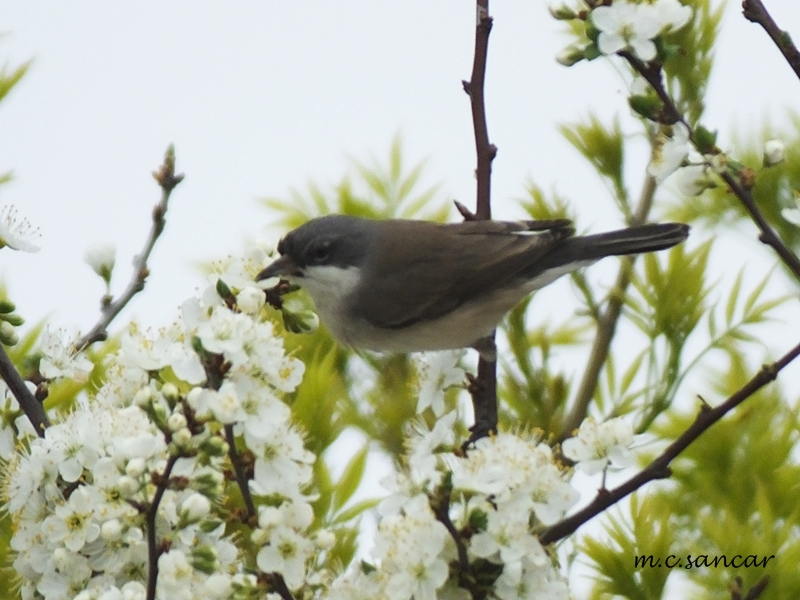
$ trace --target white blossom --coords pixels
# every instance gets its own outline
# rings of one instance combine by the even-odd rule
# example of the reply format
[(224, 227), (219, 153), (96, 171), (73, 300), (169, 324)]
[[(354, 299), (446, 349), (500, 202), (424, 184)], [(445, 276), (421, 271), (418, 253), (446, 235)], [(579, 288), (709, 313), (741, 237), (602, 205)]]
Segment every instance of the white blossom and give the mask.
[(266, 298), (263, 289), (256, 287), (249, 286), (242, 289), (236, 296), (236, 306), (243, 312), (250, 315), (256, 315), (265, 305)]
[(700, 195), (707, 187), (705, 184), (705, 167), (702, 165), (690, 165), (679, 170), (679, 174), (676, 178), (676, 182), (679, 192), (683, 195), (688, 197)]
[(624, 0), (618, 0), (609, 6), (601, 5), (591, 12), (591, 20), (600, 32), (598, 39), (598, 47), (603, 54), (611, 55), (628, 48), (643, 61), (652, 61), (656, 56), (656, 47), (652, 40), (662, 29), (663, 25), (655, 16), (649, 5), (634, 3)]
[(26, 218), (18, 218), (16, 208), (12, 205), (8, 205), (0, 209), (0, 248), (7, 247), (17, 250), (28, 252), (37, 252), (41, 248), (31, 241), (40, 237), (39, 228), (34, 228)]
[(681, 29), (690, 20), (692, 13), (691, 7), (682, 5), (676, 0), (657, 0), (652, 3), (636, 3), (625, 0), (617, 0), (609, 6), (601, 5), (591, 11), (591, 20), (600, 32), (598, 39), (598, 47), (603, 54), (610, 55), (628, 49), (642, 60), (647, 62), (656, 58), (657, 49), (653, 39), (664, 31)]
[(464, 349), (455, 351), (448, 351), (425, 353), (424, 357), (416, 360), (418, 375), (418, 395), (417, 414), (421, 413), (430, 406), (436, 416), (442, 415), (445, 409), (444, 400), (444, 393), (449, 388), (464, 383), (466, 377), (465, 371), (457, 365), (465, 353)]
[(189, 497), (184, 500), (181, 508), (188, 519), (194, 522), (206, 517), (210, 513), (211, 505), (207, 497), (198, 493), (192, 493)]
[(39, 366), (40, 371), (45, 378), (52, 379), (63, 377), (72, 379), (80, 383), (86, 382), (94, 366), (92, 362), (82, 353), (77, 353), (73, 344), (65, 339), (64, 331), (54, 332), (46, 329), (40, 340), (40, 345), (42, 356)]
[(590, 474), (598, 473), (612, 464), (617, 467), (629, 466), (633, 460), (629, 449), (634, 437), (633, 430), (630, 424), (622, 418), (615, 418), (599, 423), (590, 417), (583, 421), (576, 436), (565, 440), (562, 445), (564, 455), (577, 463), (577, 467)]
[(657, 137), (652, 160), (648, 168), (648, 173), (660, 183), (680, 167), (688, 156), (690, 148), (689, 139), (690, 135), (688, 127), (682, 123), (675, 123), (671, 137), (667, 137), (662, 133)]

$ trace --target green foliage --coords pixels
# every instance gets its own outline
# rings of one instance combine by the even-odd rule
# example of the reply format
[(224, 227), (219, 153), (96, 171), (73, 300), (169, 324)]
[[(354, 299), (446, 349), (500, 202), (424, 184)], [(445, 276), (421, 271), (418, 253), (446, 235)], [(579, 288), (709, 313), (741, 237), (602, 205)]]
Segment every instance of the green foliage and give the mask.
[(612, 125), (608, 127), (604, 126), (595, 115), (589, 115), (588, 122), (577, 124), (561, 125), (559, 129), (564, 136), (591, 164), (613, 191), (614, 197), (627, 221), (631, 218), (630, 200), (626, 188), (624, 177), (624, 139), (619, 120), (615, 119)]
[(592, 600), (613, 597), (622, 597), (634, 600), (653, 600), (662, 596), (670, 571), (665, 565), (634, 569), (637, 557), (647, 557), (662, 558), (674, 553), (672, 546), (678, 530), (669, 519), (669, 507), (659, 503), (651, 497), (644, 498), (634, 493), (629, 504), (627, 514), (622, 515), (620, 509), (613, 509), (607, 519), (607, 526), (602, 539), (584, 538), (579, 548), (600, 572), (590, 596)]
[(295, 190), (290, 191), (290, 200), (271, 198), (264, 199), (265, 206), (281, 215), (277, 222), (288, 229), (292, 229), (317, 216), (337, 213), (378, 219), (395, 218), (419, 218), (436, 221), (444, 221), (450, 212), (449, 203), (433, 201), (439, 189), (438, 185), (419, 190), (425, 164), (420, 162), (406, 169), (401, 139), (398, 134), (392, 143), (387, 160), (388, 167), (373, 159), (371, 166), (351, 158), (351, 164), (356, 173), (356, 183), (351, 175), (347, 175), (337, 184), (333, 186), (332, 194), (328, 194), (316, 183), (310, 181), (305, 194)]
[(32, 61), (28, 61), (17, 67), (9, 69), (7, 64), (0, 68), (0, 102), (4, 99), (9, 92), (13, 89), (26, 73)]
[(694, 11), (693, 20), (689, 25), (677, 31), (669, 32), (664, 38), (665, 45), (671, 48), (668, 59), (664, 61), (663, 68), (668, 91), (682, 113), (687, 116), (690, 123), (695, 125), (704, 111), (704, 99), (713, 64), (713, 47), (718, 35), (720, 22), (726, 5), (720, 2), (713, 9), (711, 0), (693, 0), (690, 4)]
[(504, 326), (504, 330), (514, 360), (511, 362), (501, 356), (502, 374), (500, 381), (499, 396), (503, 401), (500, 408), (501, 423), (507, 427), (539, 428), (547, 432), (558, 431), (570, 393), (570, 381), (564, 373), (556, 371), (549, 361), (555, 349), (586, 344), (591, 324), (585, 320), (574, 320), (558, 325), (547, 323), (532, 327), (525, 317), (531, 299), (527, 299), (511, 311)]
[[(674, 543), (676, 553), (713, 556), (756, 555), (776, 558), (765, 568), (734, 569), (721, 567), (691, 570), (684, 573), (704, 591), (695, 597), (714, 599), (730, 598), (725, 593), (727, 585), (735, 575), (742, 576), (747, 588), (767, 573), (772, 579), (762, 598), (766, 600), (799, 597), (800, 581), (794, 560), (800, 555), (800, 508), (795, 500), (800, 478), (800, 470), (795, 457), (800, 429), (796, 409), (790, 409), (777, 386), (771, 386), (755, 395), (733, 415), (719, 423), (687, 449), (673, 465), (674, 488), (657, 492), (653, 500), (671, 508), (671, 520), (688, 535), (676, 536)], [(731, 361), (731, 369), (716, 381), (722, 393), (734, 393), (745, 380), (744, 371), (736, 369), (736, 361)], [(672, 438), (688, 426), (694, 416), (675, 414), (658, 432), (666, 437)]]
[[(624, 310), (614, 321), (614, 328), (625, 336), (624, 347), (615, 343), (602, 358), (602, 373), (585, 412), (633, 415), (639, 429), (671, 442), (688, 428), (700, 403), (689, 415), (677, 409), (691, 379), (693, 388), (706, 386), (710, 404), (716, 404), (742, 386), (755, 372), (752, 357), (763, 352), (763, 326), (789, 298), (769, 290), (781, 271), (774, 268), (755, 281), (743, 268), (731, 279), (710, 270), (713, 240), (705, 233), (712, 228), (716, 234), (751, 217), (722, 181), (696, 198), (673, 197), (665, 211), (670, 219), (695, 224), (688, 242), (660, 255), (646, 255), (631, 266), (623, 261), (614, 287), (606, 298), (584, 275), (573, 276), (585, 312), (569, 322), (540, 324), (524, 314), (528, 303), (517, 308), (508, 319), (508, 335), (514, 361), (503, 379), (504, 400), (521, 418), (537, 420), (549, 431), (558, 431), (553, 424), (567, 414), (571, 396), (582, 393), (573, 379), (552, 367), (568, 344), (544, 344), (531, 332), (544, 331), (562, 341), (571, 335), (569, 357), (592, 335), (594, 323), (606, 326), (614, 301), (624, 300)], [(652, 599), (674, 597), (669, 585), (679, 578), (692, 584), (692, 599), (731, 599), (730, 582), (740, 575), (746, 590), (766, 574), (771, 578), (761, 598), (797, 598), (800, 579), (795, 563), (800, 557), (800, 509), (794, 499), (798, 490), (798, 439), (797, 398), (787, 399), (775, 385), (762, 390), (692, 444), (672, 465), (674, 472), (667, 485), (649, 485), (632, 498), (623, 514), (621, 507), (603, 515), (604, 534), (581, 537), (578, 555), (589, 559), (596, 572), (590, 599)], [(794, 116), (792, 126), (777, 132), (770, 124), (753, 130), (729, 152), (730, 163), (755, 182), (751, 192), (768, 222), (792, 249), (800, 249), (800, 228), (783, 218), (782, 209), (796, 208), (800, 190), (800, 117)], [(658, 47), (667, 91), (691, 126), (700, 123), (724, 4), (692, 0), (693, 24), (663, 36)], [(592, 115), (580, 124), (562, 125), (561, 130), (607, 184), (622, 219), (649, 209), (647, 202), (660, 200), (661, 185), (647, 180), (639, 208), (629, 204), (637, 196), (626, 189), (632, 174), (624, 172), (625, 138), (619, 118), (604, 126)], [(634, 557), (651, 555), (662, 560), (671, 554), (715, 557), (740, 555), (776, 556), (766, 568), (733, 569), (721, 566), (684, 569), (635, 567)], [(778, 165), (763, 167), (763, 142), (776, 137), (786, 145), (786, 160)], [(530, 214), (546, 219), (548, 198), (531, 184)], [(597, 34), (587, 22), (575, 19), (567, 24), (578, 40), (594, 40)], [(636, 97), (639, 113), (657, 111), (660, 100), (650, 92)], [(640, 119), (643, 136), (652, 141), (655, 128), (651, 122)], [(699, 132), (706, 146), (716, 143), (716, 132)], [(569, 205), (560, 197), (555, 213)], [(723, 370), (710, 367), (724, 359)], [(639, 336), (628, 335), (631, 324)]]

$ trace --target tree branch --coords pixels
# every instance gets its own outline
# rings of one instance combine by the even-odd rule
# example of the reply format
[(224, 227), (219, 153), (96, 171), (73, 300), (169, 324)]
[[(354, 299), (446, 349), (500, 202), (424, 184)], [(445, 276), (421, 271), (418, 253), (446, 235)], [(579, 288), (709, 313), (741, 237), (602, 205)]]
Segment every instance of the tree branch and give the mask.
[(580, 526), (652, 480), (665, 478), (670, 475), (669, 464), (698, 437), (724, 416), (760, 389), (775, 379), (780, 371), (800, 355), (800, 343), (777, 361), (769, 365), (764, 365), (758, 373), (740, 389), (721, 404), (714, 408), (703, 405), (695, 420), (680, 437), (667, 447), (665, 451), (654, 460), (644, 469), (624, 483), (611, 490), (600, 490), (595, 499), (585, 508), (547, 529), (540, 537), (541, 543), (546, 545), (562, 539), (576, 531)]
[(781, 30), (777, 25), (760, 0), (744, 0), (742, 3), (743, 15), (747, 20), (759, 24), (767, 33), (781, 52), (788, 63), (800, 79), (800, 53), (792, 41), (788, 32)]
[(170, 146), (166, 151), (164, 161), (160, 168), (153, 175), (162, 190), (162, 199), (153, 209), (152, 216), (152, 226), (142, 252), (135, 257), (132, 278), (124, 293), (116, 300), (103, 305), (101, 317), (92, 329), (76, 343), (76, 351), (80, 352), (95, 342), (105, 340), (108, 335), (107, 328), (111, 322), (135, 295), (144, 289), (146, 279), (149, 274), (147, 263), (150, 254), (157, 240), (163, 231), (166, 223), (165, 218), (169, 199), (173, 190), (184, 178), (183, 174), (175, 174), (175, 158), (174, 147)]
[[(476, 0), (477, 16), (474, 57), (470, 82), (462, 81), (463, 88), (470, 98), (477, 159), (476, 176), (477, 185), (475, 219), (491, 219), (491, 178), (492, 162), (498, 150), (489, 140), (485, 106), (484, 89), (489, 37), (493, 22), (489, 14), (489, 0)], [(471, 389), (475, 418), (468, 444), (496, 430), (498, 417), (497, 406), (496, 356), (489, 360), (494, 348), (494, 332), (482, 343), (489, 352), (482, 352), (479, 361), (477, 378)]]
[(148, 508), (146, 514), (146, 529), (148, 553), (148, 566), (147, 588), (146, 600), (155, 600), (158, 575), (158, 559), (163, 552), (163, 548), (159, 548), (157, 542), (156, 522), (159, 504), (169, 484), (170, 475), (179, 457), (176, 455), (171, 455), (164, 469), (164, 473), (159, 478), (153, 499)]
[(248, 520), (252, 520), (257, 517), (257, 513), (255, 505), (250, 492), (248, 480), (242, 464), (242, 458), (235, 446), (235, 439), (232, 425), (224, 425), (225, 437), (229, 447), (229, 455), (234, 471), (237, 483), (239, 487), (247, 510)]
[(0, 376), (6, 384), (37, 433), (40, 437), (44, 437), (44, 429), (50, 425), (42, 403), (36, 399), (27, 386), (6, 352), (3, 344), (0, 344)]

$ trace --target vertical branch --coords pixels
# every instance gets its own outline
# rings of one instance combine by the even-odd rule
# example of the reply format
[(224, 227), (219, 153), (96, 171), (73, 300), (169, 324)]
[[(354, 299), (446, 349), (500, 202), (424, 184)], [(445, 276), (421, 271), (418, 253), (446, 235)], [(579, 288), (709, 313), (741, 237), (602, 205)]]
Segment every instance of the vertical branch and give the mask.
[(154, 474), (154, 482), (157, 486), (153, 499), (147, 508), (146, 515), (146, 530), (148, 553), (148, 571), (146, 593), (146, 600), (155, 600), (156, 596), (158, 575), (158, 561), (165, 548), (163, 544), (159, 546), (157, 538), (156, 524), (159, 506), (165, 492), (169, 486), (171, 473), (179, 457), (178, 455), (171, 455), (165, 467), (163, 474), (158, 475)]
[(469, 82), (462, 82), (465, 90), (470, 97), (477, 158), (477, 165), (476, 172), (477, 186), (476, 219), (491, 219), (491, 204), (490, 195), (492, 162), (498, 149), (489, 142), (488, 129), (486, 118), (484, 91), (489, 34), (491, 30), (493, 21), (488, 12), (488, 0), (476, 0), (477, 15), (475, 47), (471, 78)]
[[(491, 175), (492, 163), (497, 151), (496, 147), (490, 143), (486, 118), (484, 88), (489, 36), (492, 26), (492, 19), (489, 15), (489, 0), (476, 0), (476, 35), (472, 74), (469, 82), (462, 81), (463, 86), (470, 99), (477, 159), (476, 176), (476, 206), (475, 219), (491, 219)], [(478, 376), (471, 386), (475, 420), (469, 442), (487, 435), (497, 427), (497, 390), (494, 333), (487, 339), (482, 341), (486, 351), (482, 351), (478, 367)]]

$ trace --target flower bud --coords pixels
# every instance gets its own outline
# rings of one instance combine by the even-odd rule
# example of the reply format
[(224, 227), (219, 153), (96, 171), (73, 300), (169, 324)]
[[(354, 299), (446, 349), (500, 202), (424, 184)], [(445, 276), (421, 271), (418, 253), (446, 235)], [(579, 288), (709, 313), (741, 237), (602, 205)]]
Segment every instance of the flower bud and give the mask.
[(15, 304), (7, 298), (2, 298), (4, 299), (0, 299), (0, 313), (7, 314), (13, 312), (16, 308)]
[(86, 251), (84, 257), (84, 261), (108, 284), (110, 281), (115, 263), (116, 246), (111, 243), (101, 243), (89, 247)]
[(131, 496), (136, 493), (139, 489), (139, 484), (136, 479), (128, 476), (121, 476), (117, 482), (117, 487), (122, 495), (126, 498)]
[(153, 391), (149, 387), (145, 387), (138, 390), (134, 396), (133, 401), (135, 405), (145, 409), (149, 407), (154, 397)]
[(555, 2), (549, 5), (548, 9), (552, 17), (558, 20), (570, 20), (578, 18), (578, 14), (572, 8), (561, 2)]
[(132, 458), (127, 464), (125, 468), (125, 472), (129, 477), (136, 478), (140, 477), (144, 473), (145, 469), (145, 463), (144, 459), (140, 458)]
[(19, 339), (14, 327), (9, 323), (6, 320), (0, 321), (0, 342), (7, 346), (12, 346), (18, 343)]
[(182, 508), (187, 518), (194, 522), (195, 522), (205, 517), (210, 513), (211, 505), (209, 499), (204, 495), (197, 493), (193, 493), (182, 503)]
[(178, 399), (180, 395), (178, 388), (172, 383), (167, 382), (161, 387), (161, 392), (165, 399), (170, 405), (174, 405)]
[(258, 313), (265, 305), (266, 299), (264, 291), (259, 288), (253, 287), (247, 287), (242, 289), (236, 297), (236, 302), (239, 309), (245, 314), (254, 315)]
[(13, 326), (18, 327), (24, 324), (24, 320), (21, 316), (14, 314), (0, 314), (0, 319), (1, 319), (9, 323)]
[(556, 61), (561, 65), (569, 67), (577, 63), (586, 58), (586, 54), (584, 49), (573, 44), (562, 49), (556, 56)]
[(186, 418), (183, 414), (179, 413), (173, 413), (167, 420), (167, 426), (170, 431), (175, 432), (187, 426), (187, 422)]
[(122, 536), (122, 523), (117, 519), (112, 519), (105, 522), (101, 527), (101, 536), (105, 541), (112, 542), (119, 540)]
[(336, 537), (334, 533), (329, 530), (325, 529), (320, 529), (316, 534), (314, 541), (316, 546), (321, 550), (327, 550), (331, 548), (335, 545), (336, 541)]
[(199, 545), (191, 549), (191, 565), (197, 570), (207, 574), (212, 574), (215, 570), (217, 562), (217, 553), (215, 549), (208, 545)]
[(173, 441), (179, 446), (186, 446), (190, 442), (192, 435), (188, 428), (184, 427), (174, 433), (172, 437)]
[(778, 164), (784, 161), (786, 148), (783, 142), (777, 139), (773, 139), (766, 142), (764, 146), (763, 161), (764, 167), (770, 167)]
[(222, 456), (228, 453), (229, 447), (228, 443), (223, 439), (216, 435), (211, 435), (201, 444), (200, 449), (210, 456)]

